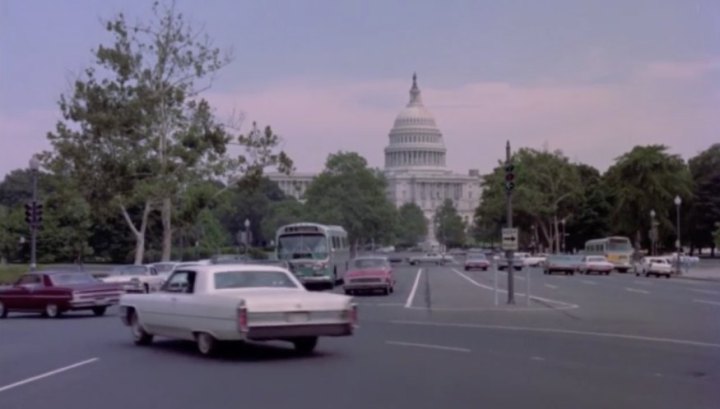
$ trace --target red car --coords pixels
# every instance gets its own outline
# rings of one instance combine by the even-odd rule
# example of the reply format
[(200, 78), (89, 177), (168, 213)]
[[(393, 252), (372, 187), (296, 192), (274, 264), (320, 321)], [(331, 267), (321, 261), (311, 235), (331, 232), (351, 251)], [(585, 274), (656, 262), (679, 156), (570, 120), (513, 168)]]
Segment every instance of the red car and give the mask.
[(343, 284), (344, 290), (346, 294), (353, 294), (362, 291), (369, 291), (380, 290), (386, 295), (394, 292), (395, 281), (393, 277), (390, 263), (386, 257), (372, 256), (367, 256), (354, 259), (350, 262), (350, 266), (344, 277)]
[(123, 292), (117, 285), (104, 283), (87, 273), (77, 272), (36, 272), (23, 275), (12, 286), (0, 287), (0, 318), (5, 318), (10, 311), (27, 312), (40, 312), (45, 316), (52, 318), (58, 317), (67, 311), (82, 310), (90, 310), (97, 316), (104, 315), (108, 307), (118, 303), (120, 296)]

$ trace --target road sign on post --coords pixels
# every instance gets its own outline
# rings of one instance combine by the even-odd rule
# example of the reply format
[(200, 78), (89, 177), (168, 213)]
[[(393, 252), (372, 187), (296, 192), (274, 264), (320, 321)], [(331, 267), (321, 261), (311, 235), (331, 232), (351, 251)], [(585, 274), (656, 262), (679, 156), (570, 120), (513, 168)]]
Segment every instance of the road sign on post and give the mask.
[(502, 228), (502, 249), (506, 251), (518, 251), (518, 237), (519, 233), (517, 228)]

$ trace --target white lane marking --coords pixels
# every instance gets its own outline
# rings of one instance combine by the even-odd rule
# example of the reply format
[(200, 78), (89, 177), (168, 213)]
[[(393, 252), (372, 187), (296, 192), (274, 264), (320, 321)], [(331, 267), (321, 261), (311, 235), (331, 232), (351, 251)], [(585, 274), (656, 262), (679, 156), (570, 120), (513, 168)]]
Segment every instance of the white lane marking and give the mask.
[(557, 289), (558, 287), (558, 286), (550, 284), (544, 284), (545, 287), (553, 289)]
[(471, 350), (466, 348), (454, 347), (440, 345), (430, 344), (415, 343), (396, 341), (386, 341), (386, 344), (398, 346), (404, 346), (424, 348), (433, 349), (444, 350), (448, 351), (469, 353)]
[(538, 361), (545, 361), (545, 358), (537, 356), (534, 356), (530, 358), (531, 360)]
[(423, 270), (419, 269), (416, 275), (416, 277), (413, 286), (405, 304), (405, 308), (410, 308), (412, 305), (413, 300), (420, 280), (420, 276), (421, 276)]
[(675, 344), (701, 347), (716, 348), (720, 349), (720, 344), (700, 341), (681, 339), (667, 338), (615, 333), (570, 330), (542, 327), (532, 327), (510, 326), (496, 325), (476, 324), (446, 323), (419, 321), (398, 320), (393, 321), (388, 321), (392, 324), (444, 327), (470, 328), (504, 330), (509, 331), (551, 333), (612, 338)]
[[(541, 301), (548, 303), (552, 303), (570, 308), (578, 308), (578, 305), (557, 300), (550, 299), (531, 295), (530, 298), (534, 300)], [(474, 285), (484, 289), (493, 291), (495, 290), (492, 286), (488, 286), (480, 283), (474, 280), (468, 276), (462, 273), (458, 270), (453, 268), (452, 271), (459, 275)], [(519, 292), (514, 293), (518, 296), (523, 296), (526, 294)], [(507, 293), (507, 290), (497, 289), (497, 291), (503, 293)]]
[(596, 285), (598, 284), (594, 281), (588, 280), (579, 280), (583, 283), (589, 285)]
[(697, 289), (689, 289), (690, 291), (694, 291), (699, 293), (713, 295), (720, 295), (720, 292), (718, 291), (711, 290)]
[(653, 284), (652, 282), (646, 281), (634, 280), (633, 282), (634, 284), (643, 285), (652, 286)]
[(70, 370), (78, 367), (92, 363), (100, 359), (96, 357), (60, 368), (38, 375), (7, 385), (0, 387), (0, 393), (10, 389), (29, 383), (48, 377)]
[(650, 292), (646, 290), (632, 288), (630, 287), (625, 287), (624, 289), (629, 292), (639, 293), (644, 294), (649, 294)]
[(693, 299), (693, 302), (706, 304), (720, 306), (720, 302), (712, 301), (707, 300)]

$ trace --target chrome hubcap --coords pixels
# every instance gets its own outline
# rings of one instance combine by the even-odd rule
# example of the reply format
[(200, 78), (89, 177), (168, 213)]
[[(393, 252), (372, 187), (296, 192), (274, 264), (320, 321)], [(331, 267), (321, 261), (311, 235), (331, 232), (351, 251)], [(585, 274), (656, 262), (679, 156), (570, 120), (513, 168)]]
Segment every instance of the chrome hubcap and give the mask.
[(46, 306), (46, 312), (49, 317), (55, 317), (57, 314), (57, 306), (53, 304), (50, 304)]
[(211, 340), (208, 334), (199, 334), (198, 337), (198, 345), (201, 353), (206, 354), (210, 351), (212, 341)]

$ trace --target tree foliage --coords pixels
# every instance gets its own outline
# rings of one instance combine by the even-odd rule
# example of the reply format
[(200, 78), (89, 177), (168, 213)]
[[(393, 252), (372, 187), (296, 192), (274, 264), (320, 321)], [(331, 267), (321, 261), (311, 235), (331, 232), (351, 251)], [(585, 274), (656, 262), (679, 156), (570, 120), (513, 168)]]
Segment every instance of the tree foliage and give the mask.
[[(539, 151), (528, 148), (521, 148), (511, 157), (515, 167), (516, 187), (513, 194), (514, 225), (519, 227), (525, 232), (523, 242), (529, 243), (528, 233), (535, 225), (542, 242), (551, 247), (559, 248), (560, 239), (559, 224), (560, 219), (572, 217), (583, 194), (579, 171), (560, 151), (553, 152)], [(484, 178), (484, 187), (481, 203), (475, 214), (474, 234), (480, 242), (499, 235), (500, 227), (506, 223), (504, 179), (504, 164), (500, 162), (493, 172)]]
[(689, 169), (692, 177), (694, 190), (691, 201), (683, 206), (690, 209), (685, 225), (690, 244), (695, 247), (714, 247), (713, 231), (716, 223), (720, 222), (720, 144), (715, 144), (689, 160)]
[(426, 236), (428, 231), (427, 221), (421, 208), (416, 203), (407, 203), (398, 208), (398, 219), (396, 236), (398, 243), (403, 246), (413, 246), (420, 242), (422, 238)]
[(346, 229), (353, 246), (373, 240), (378, 243), (391, 241), (395, 233), (396, 210), (388, 200), (385, 193), (386, 182), (381, 174), (368, 168), (366, 160), (356, 153), (339, 152), (328, 156), (324, 171), (313, 180), (306, 192), (308, 215), (313, 220), (321, 223), (341, 225)]
[(636, 241), (641, 237), (647, 237), (651, 226), (650, 211), (655, 210), (661, 236), (667, 242), (675, 238), (674, 216), (675, 212), (674, 197), (678, 194), (686, 203), (692, 194), (692, 183), (689, 170), (682, 158), (677, 155), (669, 154), (666, 146), (657, 145), (636, 146), (629, 152), (617, 158), (615, 164), (609, 168), (605, 176), (612, 207), (610, 220), (616, 234), (627, 236)]
[(441, 207), (437, 210), (433, 221), (436, 227), (436, 239), (442, 244), (449, 247), (456, 247), (463, 246), (465, 242), (465, 225), (461, 217), (458, 213), (451, 199), (445, 199)]

